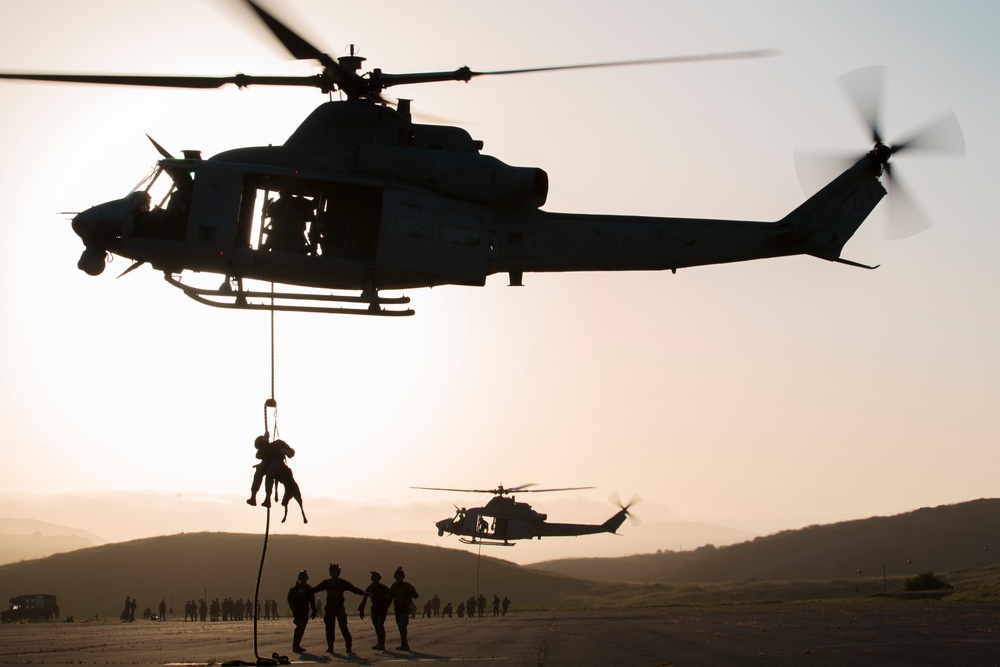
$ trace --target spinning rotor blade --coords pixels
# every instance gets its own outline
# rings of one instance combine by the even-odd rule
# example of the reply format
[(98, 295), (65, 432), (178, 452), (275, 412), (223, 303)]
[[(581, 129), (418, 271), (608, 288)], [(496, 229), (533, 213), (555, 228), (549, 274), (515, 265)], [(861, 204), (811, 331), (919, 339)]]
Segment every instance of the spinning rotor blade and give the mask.
[(472, 493), (491, 493), (496, 494), (501, 492), (505, 493), (510, 490), (504, 489), (463, 489), (451, 488), (429, 487), (422, 487), (416, 486), (409, 488), (424, 490), (433, 490), (453, 492)]
[(857, 69), (842, 75), (839, 80), (855, 109), (865, 124), (871, 135), (873, 143), (882, 143), (882, 136), (879, 130), (880, 111), (885, 67), (877, 66), (871, 66)]
[(470, 76), (490, 76), (579, 69), (589, 69), (656, 64), (682, 63), (721, 60), (745, 59), (777, 56), (782, 54), (781, 49), (763, 49), (757, 50), (690, 55), (620, 61), (558, 66), (480, 72), (474, 71), (470, 72)]
[(595, 487), (574, 487), (543, 489), (530, 489), (537, 483), (529, 483), (510, 488), (500, 485), (493, 489), (462, 489), (450, 488), (428, 487), (409, 487), (414, 489), (447, 491), (454, 492), (489, 493), (496, 495), (505, 495), (515, 493), (544, 492), (563, 491), (591, 489)]
[(343, 90), (352, 98), (360, 97), (366, 86), (364, 81), (358, 74), (342, 66), (331, 56), (321, 51), (265, 10), (252, 0), (246, 0), (246, 2), (272, 33), (296, 60), (314, 60), (320, 63), (324, 69), (323, 77)]
[(591, 486), (586, 487), (567, 487), (561, 488), (539, 489), (519, 489), (518, 492), (549, 492), (560, 491), (583, 490), (596, 488)]
[(639, 503), (642, 502), (642, 498), (636, 494), (632, 496), (628, 503), (624, 504), (621, 501), (619, 494), (617, 492), (613, 492), (608, 500), (618, 507), (623, 511), (633, 526), (639, 525), (641, 523), (641, 519), (630, 511), (630, 508)]
[(928, 124), (905, 140), (897, 143), (892, 147), (894, 154), (904, 150), (927, 150), (964, 156), (966, 151), (964, 136), (958, 120), (953, 111), (949, 111), (938, 119)]
[[(866, 67), (842, 75), (839, 80), (858, 114), (864, 122), (874, 144), (870, 155), (875, 156), (882, 164), (888, 198), (889, 219), (886, 234), (889, 239), (901, 239), (920, 233), (931, 226), (931, 222), (902, 185), (891, 161), (901, 151), (920, 150), (965, 155), (965, 142), (961, 127), (954, 113), (950, 111), (912, 134), (905, 140), (892, 144), (885, 142), (880, 123), (882, 89), (885, 67)], [(852, 157), (795, 155), (796, 170), (804, 190), (810, 194), (862, 157), (857, 155)]]
[(61, 74), (32, 73), (0, 73), (0, 79), (115, 85), (196, 89), (216, 89), (228, 84), (233, 84), (241, 88), (251, 85), (269, 85), (321, 87), (321, 77), (317, 75), (300, 77), (279, 76), (269, 77), (258, 77), (240, 74), (216, 77), (206, 76), (138, 75)]
[(251, 0), (245, 1), (293, 57), (298, 60), (315, 60), (321, 63), (324, 67), (339, 68), (339, 64), (330, 56), (322, 52)]
[(565, 70), (755, 58), (781, 55), (778, 49), (753, 50), (560, 66), (476, 72), (465, 66), (453, 71), (393, 74), (376, 69), (362, 77), (357, 71), (364, 59), (354, 54), (336, 58), (322, 51), (258, 4), (258, 0), (236, 0), (257, 18), (295, 59), (314, 61), (323, 67), (322, 73), (311, 76), (253, 76), (242, 74), (227, 76), (118, 75), (42, 73), (14, 73), (0, 74), (0, 78), (75, 83), (201, 89), (212, 89), (231, 84), (241, 88), (252, 85), (316, 87), (325, 93), (340, 89), (352, 100), (368, 100), (381, 103), (391, 103), (380, 94), (387, 88), (398, 85), (447, 81), (468, 81), (474, 77)]
[(889, 222), (885, 231), (887, 239), (897, 240), (916, 235), (930, 228), (933, 224), (902, 185), (891, 169), (891, 165), (886, 164), (886, 186), (889, 202)]

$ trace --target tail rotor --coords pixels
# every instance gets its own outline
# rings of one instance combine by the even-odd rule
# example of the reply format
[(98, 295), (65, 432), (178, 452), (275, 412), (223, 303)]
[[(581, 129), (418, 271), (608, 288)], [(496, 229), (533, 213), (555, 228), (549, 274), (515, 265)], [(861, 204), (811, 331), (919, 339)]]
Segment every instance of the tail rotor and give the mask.
[[(877, 66), (857, 69), (840, 76), (839, 81), (856, 112), (864, 125), (873, 145), (867, 155), (885, 177), (885, 184), (888, 195), (889, 214), (887, 236), (891, 239), (900, 239), (915, 235), (929, 228), (932, 224), (901, 182), (890, 160), (903, 151), (913, 154), (922, 151), (963, 157), (965, 153), (965, 142), (963, 132), (955, 114), (950, 111), (921, 127), (899, 142), (887, 143), (882, 127), (881, 111), (886, 68)], [(796, 168), (803, 188), (812, 191), (820, 179), (828, 180), (831, 174), (839, 173), (864, 156), (823, 156), (799, 154), (796, 158)]]
[(622, 503), (619, 493), (615, 492), (609, 497), (609, 501), (620, 509), (630, 521), (631, 525), (636, 526), (641, 523), (641, 519), (630, 511), (632, 507), (642, 502), (642, 498), (637, 495), (633, 495), (627, 503)]

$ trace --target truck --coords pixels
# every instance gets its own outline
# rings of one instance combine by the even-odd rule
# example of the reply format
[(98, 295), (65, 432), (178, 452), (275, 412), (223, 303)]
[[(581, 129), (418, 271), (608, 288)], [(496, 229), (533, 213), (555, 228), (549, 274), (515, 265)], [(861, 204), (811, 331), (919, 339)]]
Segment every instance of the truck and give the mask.
[(41, 621), (59, 619), (59, 609), (55, 595), (45, 594), (30, 594), (12, 597), (9, 601), (10, 605), (9, 609), (0, 613), (0, 620), (4, 623), (11, 623), (21, 621)]

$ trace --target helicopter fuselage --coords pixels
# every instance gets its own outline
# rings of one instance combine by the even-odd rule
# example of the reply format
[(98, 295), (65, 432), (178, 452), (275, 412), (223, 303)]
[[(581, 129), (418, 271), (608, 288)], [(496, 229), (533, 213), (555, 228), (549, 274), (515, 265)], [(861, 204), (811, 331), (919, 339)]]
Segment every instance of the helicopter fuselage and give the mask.
[(458, 510), (455, 516), (436, 522), (439, 536), (447, 533), (457, 535), (471, 544), (477, 541), (506, 543), (513, 540), (560, 536), (578, 536), (607, 532), (614, 533), (622, 524), (627, 516), (627, 509), (622, 509), (602, 524), (549, 523), (546, 515), (535, 511), (526, 503), (520, 503), (509, 497), (497, 496), (490, 500), (484, 507)]
[[(783, 220), (768, 222), (558, 213), (543, 211), (549, 179), (542, 169), (511, 166), (480, 152), (482, 145), (461, 128), (413, 124), (406, 109), (396, 110), (366, 101), (339, 101), (320, 105), (283, 145), (229, 150), (208, 159), (164, 157), (147, 185), (124, 198), (88, 209), (74, 219), (73, 227), (86, 246), (79, 267), (94, 276), (102, 271), (106, 252), (122, 256), (170, 274), (192, 271), (306, 287), (340, 290), (392, 290), (450, 284), (481, 286), (491, 274), (508, 273), (511, 285), (520, 285), (525, 272), (664, 270), (798, 254), (838, 260), (842, 247), (886, 192), (878, 180), (884, 162), (871, 152)], [(169, 176), (169, 193), (154, 202), (154, 182)]]

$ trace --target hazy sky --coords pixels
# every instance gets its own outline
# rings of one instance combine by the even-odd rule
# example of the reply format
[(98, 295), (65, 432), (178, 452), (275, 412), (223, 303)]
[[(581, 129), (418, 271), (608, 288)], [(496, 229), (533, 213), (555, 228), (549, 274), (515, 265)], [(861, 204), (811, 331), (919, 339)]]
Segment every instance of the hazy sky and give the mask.
[[(291, 314), (276, 317), (278, 431), (299, 453), (291, 462), (314, 521), (274, 529), (318, 535), (402, 536), (439, 545), (461, 546), (437, 536), (432, 522), (488, 497), (411, 490), (409, 486), (596, 486), (592, 491), (524, 497), (555, 520), (601, 522), (615, 511), (608, 494), (641, 495), (643, 524), (610, 536), (535, 542), (494, 554), (524, 562), (561, 555), (606, 555), (679, 547), (661, 522), (701, 520), (758, 534), (997, 495), (1000, 374), (996, 203), (1000, 51), (994, 39), (1000, 8), (995, 2), (725, 2), (328, 2), (283, 2), (279, 13), (314, 43), (338, 56), (356, 43), (370, 66), (390, 72), (514, 68), (772, 47), (785, 51), (774, 59), (539, 74), (393, 89), (420, 111), (462, 126), (508, 164), (543, 167), (551, 179), (547, 210), (763, 220), (779, 219), (804, 199), (792, 162), (796, 149), (863, 154), (869, 140), (834, 79), (867, 64), (889, 66), (882, 127), (891, 142), (951, 108), (963, 124), (967, 158), (899, 155), (896, 172), (937, 225), (919, 237), (884, 241), (885, 201), (845, 249), (845, 258), (883, 266), (872, 272), (804, 257), (658, 273), (527, 275), (519, 290), (498, 275), (485, 287), (409, 291), (417, 316), (403, 320)], [(75, 268), (82, 247), (65, 214), (127, 194), (158, 158), (145, 133), (173, 152), (197, 147), (207, 156), (238, 146), (280, 144), (324, 97), (314, 90), (174, 91), (1, 82), (5, 243), (0, 245), (3, 363), (0, 384), (5, 514), (73, 525), (115, 540), (195, 530), (263, 531), (264, 513), (244, 505), (270, 381), (268, 314), (209, 309), (185, 298), (148, 266), (115, 281), (128, 264), (120, 260), (95, 279)], [(295, 63), (230, 1), (188, 0), (163, 3), (0, 0), (0, 70), (117, 73), (312, 74), (312, 63)]]

